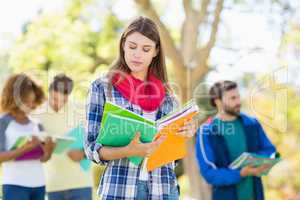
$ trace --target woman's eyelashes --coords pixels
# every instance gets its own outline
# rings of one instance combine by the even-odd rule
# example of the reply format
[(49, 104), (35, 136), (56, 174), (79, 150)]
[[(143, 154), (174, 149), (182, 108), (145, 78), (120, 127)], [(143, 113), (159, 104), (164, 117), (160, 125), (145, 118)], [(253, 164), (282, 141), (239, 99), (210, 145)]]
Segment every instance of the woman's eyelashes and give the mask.
[(152, 49), (150, 48), (143, 48), (144, 53), (145, 52), (148, 52)]
[(136, 49), (136, 46), (129, 46), (130, 49)]
[[(148, 52), (152, 49), (148, 47), (144, 47), (143, 50), (143, 51), (147, 53)], [(129, 48), (133, 50), (137, 48), (137, 46), (129, 46)]]

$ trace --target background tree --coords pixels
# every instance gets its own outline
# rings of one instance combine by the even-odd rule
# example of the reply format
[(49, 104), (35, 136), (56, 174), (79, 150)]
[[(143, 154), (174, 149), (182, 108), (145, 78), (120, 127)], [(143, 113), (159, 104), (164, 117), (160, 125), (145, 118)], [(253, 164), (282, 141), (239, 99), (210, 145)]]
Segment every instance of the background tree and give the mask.
[(47, 12), (41, 11), (38, 17), (24, 26), (23, 33), (14, 46), (11, 52), (9, 62), (15, 72), (28, 71), (34, 72), (38, 77), (42, 79), (44, 83), (48, 84), (48, 79), (51, 79), (51, 71), (54, 74), (58, 72), (65, 72), (69, 74), (81, 88), (78, 91), (81, 97), (85, 96), (90, 80), (102, 70), (106, 70), (108, 65), (112, 62), (117, 52), (117, 48), (116, 39), (123, 27), (123, 23), (111, 12), (106, 13), (101, 23), (94, 25), (90, 21), (98, 16), (90, 16), (90, 10), (95, 4), (91, 1), (70, 1), (67, 5), (65, 9), (59, 12)]
[[(78, 90), (81, 98), (85, 97), (86, 89), (91, 80), (95, 79), (102, 70), (107, 70), (108, 64), (110, 64), (117, 54), (117, 41), (120, 33), (125, 25), (111, 9), (116, 0), (108, 3), (108, 12), (101, 9), (101, 1), (91, 0), (68, 1), (67, 5), (63, 10), (55, 12), (46, 12), (42, 10), (36, 19), (27, 23), (24, 27), (23, 33), (10, 53), (10, 64), (14, 71), (33, 71), (47, 84), (49, 77), (48, 73), (54, 71), (62, 71), (71, 75), (80, 86)], [(253, 0), (182, 0), (182, 10), (185, 18), (176, 30), (165, 23), (162, 16), (162, 12), (167, 9), (165, 1), (135, 0), (142, 13), (153, 19), (158, 24), (162, 37), (163, 44), (168, 60), (168, 70), (177, 84), (178, 94), (183, 102), (194, 96), (201, 97), (198, 101), (202, 110), (213, 111), (207, 103), (205, 79), (209, 73), (217, 68), (217, 64), (211, 62), (211, 54), (215, 48), (222, 48), (235, 55), (234, 63), (225, 63), (229, 65), (235, 65), (238, 59), (251, 53), (261, 51), (261, 47), (252, 46), (248, 48), (237, 47), (224, 40), (224, 32), (226, 25), (222, 19), (222, 12), (228, 10), (237, 10), (241, 12), (269, 14), (279, 14), (284, 19), (282, 23), (282, 34), (284, 35), (290, 8), (287, 0), (269, 0), (265, 1)], [(210, 199), (210, 193), (209, 188), (199, 175), (199, 171), (195, 159), (192, 140), (189, 145), (189, 155), (185, 161), (186, 172), (189, 177), (190, 192), (192, 197), (203, 200)], [(231, 31), (225, 32), (228, 36)], [(222, 35), (218, 34), (223, 29)]]
[[(159, 14), (156, 9), (154, 4), (149, 0), (134, 0), (143, 13), (152, 19), (158, 24), (162, 38), (162, 41), (166, 54), (171, 61), (176, 81), (179, 88), (181, 100), (185, 102), (193, 96), (200, 93), (197, 90), (197, 86), (201, 86), (198, 90), (203, 91), (207, 90), (207, 88), (203, 88), (203, 84), (199, 84), (205, 82), (205, 78), (209, 71), (214, 69), (209, 62), (210, 55), (213, 48), (216, 44), (218, 32), (221, 22), (221, 13), (225, 6), (225, 1), (223, 0), (203, 0), (199, 1), (187, 0), (182, 1), (185, 17), (180, 29), (180, 43), (176, 44), (170, 32), (167, 27), (161, 19)], [(190, 186), (190, 192), (192, 197), (203, 200), (210, 199), (210, 189), (200, 176), (198, 167), (195, 160), (194, 142), (190, 141), (188, 145), (188, 151), (189, 155), (184, 159), (185, 172), (188, 174)], [(281, 11), (285, 14), (288, 9), (290, 9), (288, 2), (278, 0), (274, 1), (270, 1), (270, 9), (272, 9), (274, 4), (279, 5)], [(232, 5), (241, 3), (245, 4), (252, 3), (258, 3), (258, 1), (240, 1), (236, 0), (226, 5), (230, 10)], [(203, 35), (208, 34), (208, 39), (205, 40)], [(205, 118), (201, 118), (203, 123)]]

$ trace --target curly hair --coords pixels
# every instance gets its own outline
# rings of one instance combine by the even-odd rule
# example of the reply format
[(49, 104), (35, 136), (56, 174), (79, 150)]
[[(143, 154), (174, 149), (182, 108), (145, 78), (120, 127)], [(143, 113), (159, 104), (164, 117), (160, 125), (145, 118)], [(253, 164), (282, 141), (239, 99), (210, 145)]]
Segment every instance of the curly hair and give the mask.
[(29, 95), (33, 93), (35, 97), (34, 104), (36, 106), (40, 105), (45, 99), (45, 96), (41, 86), (37, 85), (30, 77), (23, 73), (19, 73), (21, 74), (15, 74), (9, 77), (4, 86), (2, 92), (0, 102), (1, 111), (3, 112), (10, 113), (15, 113), (20, 112), (22, 111), (21, 107), (23, 103)]

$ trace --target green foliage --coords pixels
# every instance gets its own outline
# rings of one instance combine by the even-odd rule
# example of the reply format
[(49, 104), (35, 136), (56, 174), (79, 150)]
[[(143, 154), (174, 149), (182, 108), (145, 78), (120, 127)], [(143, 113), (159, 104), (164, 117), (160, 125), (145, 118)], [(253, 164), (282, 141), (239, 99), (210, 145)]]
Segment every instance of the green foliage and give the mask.
[(77, 84), (79, 94), (78, 99), (86, 95), (86, 89), (89, 83), (94, 74), (106, 69), (116, 56), (117, 52), (119, 32), (123, 26), (122, 22), (118, 20), (116, 16), (111, 13), (107, 14), (102, 25), (98, 31), (94, 31), (91, 26), (89, 21), (84, 16), (84, 12), (90, 1), (85, 1), (85, 5), (79, 1), (72, 1), (63, 12), (41, 12), (37, 18), (26, 25), (25, 31), (17, 41), (11, 52), (9, 63), (12, 67), (14, 72), (26, 72), (34, 75), (41, 79), (46, 89), (48, 82), (56, 73), (63, 72), (71, 76)]
[(196, 89), (194, 95), (193, 95), (201, 111), (199, 116), (198, 116), (200, 121), (204, 120), (208, 117), (215, 115), (217, 111), (215, 107), (212, 106), (210, 102), (209, 87), (207, 84), (200, 84)]
[(0, 53), (0, 89), (2, 88), (3, 84), (7, 77), (10, 72), (10, 68), (8, 66), (8, 56), (9, 55), (5, 54)]
[[(300, 182), (298, 177), (300, 176), (299, 170), (300, 162), (298, 158), (299, 146), (300, 136), (299, 138), (300, 127), (298, 126), (300, 119), (300, 104), (299, 106), (300, 98), (299, 93), (296, 92), (295, 88), (290, 87), (288, 95), (287, 116), (285, 116), (287, 119), (288, 129), (284, 132), (278, 131), (277, 126), (281, 126), (280, 124), (276, 124), (270, 125), (271, 124), (262, 123), (266, 131), (271, 140), (275, 145), (277, 149), (280, 153), (283, 159), (284, 160), (274, 167), (271, 172), (267, 177), (264, 177), (264, 181), (266, 190), (266, 199), (296, 199), (296, 195), (300, 188)], [(273, 99), (263, 98), (265, 97), (260, 97), (254, 100), (255, 104), (260, 108), (260, 113), (268, 113), (272, 109)], [(261, 122), (264, 121), (258, 116)]]
[[(64, 72), (72, 77), (75, 82), (75, 91), (73, 95), (75, 99), (85, 99), (88, 86), (101, 72), (107, 70), (109, 64), (113, 61), (117, 54), (118, 46), (118, 39), (123, 28), (124, 24), (111, 12), (107, 13), (102, 23), (97, 28), (91, 26), (91, 19), (99, 16), (87, 16), (87, 8), (93, 6), (94, 0), (72, 0), (63, 11), (53, 13), (41, 12), (37, 18), (27, 24), (24, 29), (24, 32), (17, 41), (10, 53), (9, 66), (12, 66), (13, 72), (25, 72), (36, 75), (43, 83), (46, 88), (54, 75), (59, 72)], [(285, 188), (294, 191), (300, 191), (300, 182), (298, 177), (300, 176), (300, 162), (298, 158), (299, 135), (300, 129), (298, 124), (300, 120), (300, 97), (295, 90), (291, 90), (289, 95), (288, 118), (288, 133), (279, 133), (276, 130), (266, 127), (267, 132), (281, 153), (284, 161), (274, 168), (269, 176), (265, 180), (267, 187), (267, 199), (277, 199), (274, 197), (285, 198)], [(207, 85), (200, 85), (194, 94), (202, 112), (199, 118), (203, 119), (214, 114), (216, 112), (209, 102), (208, 89)], [(286, 35), (284, 39), (287, 44), (295, 44), (299, 46), (300, 42), (300, 37), (299, 30), (296, 30)], [(168, 27), (175, 42), (178, 47), (181, 40), (179, 31)], [(262, 105), (259, 107), (268, 112), (270, 102), (266, 99), (259, 99), (256, 103)], [(246, 86), (255, 78), (256, 74), (249, 74), (245, 76), (242, 84)], [(174, 75), (174, 69), (168, 59), (167, 61), (169, 74), (171, 80), (176, 78)], [(162, 3), (156, 6), (160, 14), (166, 6)], [(232, 2), (239, 4), (247, 3), (247, 0), (232, 0)], [(6, 72), (0, 66), (0, 73)], [(100, 9), (98, 15), (104, 15)], [(183, 191), (188, 190), (186, 186)]]
[(294, 27), (292, 27), (292, 30), (286, 34), (285, 35), (283, 38), (283, 42), (282, 49), (284, 51), (289, 47), (293, 46), (295, 50), (299, 52), (300, 42), (300, 27), (298, 26)]

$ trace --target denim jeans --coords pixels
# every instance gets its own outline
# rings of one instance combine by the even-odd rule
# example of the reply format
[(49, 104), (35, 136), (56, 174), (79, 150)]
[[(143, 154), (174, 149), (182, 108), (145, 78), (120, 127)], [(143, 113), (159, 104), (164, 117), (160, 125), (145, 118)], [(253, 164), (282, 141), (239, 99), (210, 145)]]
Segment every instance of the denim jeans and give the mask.
[(39, 187), (35, 187), (33, 188), (29, 187), (25, 187), (21, 186), (4, 184), (2, 188), (3, 196), (3, 200), (44, 200), (45, 198), (45, 186)]
[[(147, 181), (144, 181), (138, 180), (137, 193), (137, 195), (136, 199), (139, 200), (148, 200), (149, 192), (147, 184)], [(178, 187), (176, 186), (172, 186), (171, 188), (171, 192), (170, 192), (168, 200), (179, 200), (179, 194)]]
[(48, 200), (92, 200), (92, 188), (88, 187), (84, 188), (82, 188), (66, 190), (54, 192), (48, 192)]

